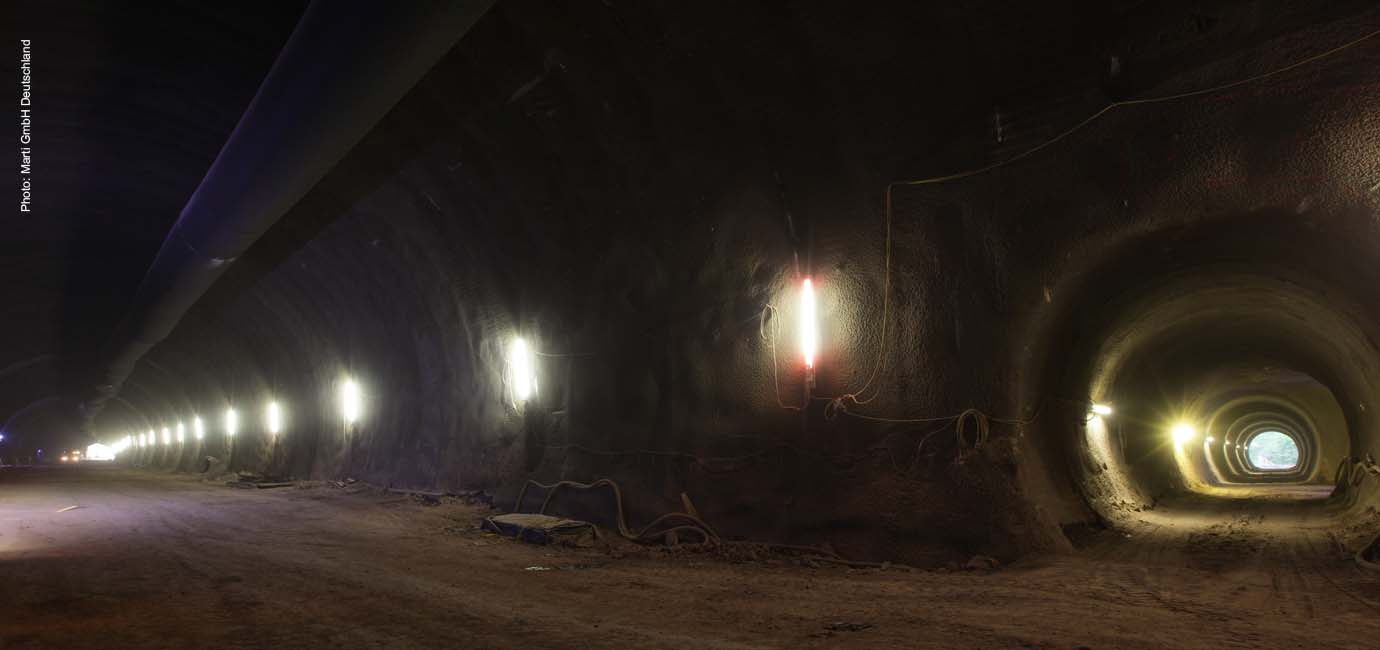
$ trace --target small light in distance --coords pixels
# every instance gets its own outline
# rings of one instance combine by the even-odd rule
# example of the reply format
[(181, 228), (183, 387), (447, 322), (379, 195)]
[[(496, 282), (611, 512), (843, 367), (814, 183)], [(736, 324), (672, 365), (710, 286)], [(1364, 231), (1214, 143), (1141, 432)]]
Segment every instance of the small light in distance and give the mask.
[(169, 428), (163, 426), (162, 433), (162, 442), (165, 446), (171, 444), (171, 434)]
[(1207, 444), (1211, 444), (1215, 442), (1215, 438), (1214, 437), (1209, 435), (1205, 439), (1205, 445)]
[(800, 296), (799, 315), (799, 339), (801, 351), (806, 368), (813, 370), (818, 346), (817, 305), (813, 284), (811, 278), (805, 278), (803, 282)]
[(202, 420), (199, 416), (194, 416), (193, 421), (193, 428), (195, 437), (198, 441), (204, 438), (204, 424)]
[(532, 397), (537, 391), (534, 355), (523, 338), (515, 337), (510, 341), (508, 353), (508, 364), (512, 395), (514, 406), (518, 405)]
[(1092, 413), (1099, 416), (1107, 416), (1112, 414), (1113, 410), (1111, 406), (1105, 404), (1093, 403), (1091, 410)]
[(236, 433), (238, 428), (238, 414), (233, 408), (229, 408), (225, 413), (224, 417), (225, 435), (232, 438)]
[(176, 441), (180, 444), (185, 441), (185, 427), (182, 422), (178, 422), (176, 426)]
[(279, 405), (276, 401), (272, 401), (266, 406), (265, 423), (269, 433), (275, 435), (279, 433), (281, 429), (281, 410)]
[(1185, 423), (1180, 423), (1174, 427), (1171, 433), (1175, 444), (1183, 444), (1189, 441), (1196, 435), (1196, 431), (1192, 426)]
[(356, 382), (351, 379), (346, 379), (341, 383), (340, 390), (340, 399), (342, 414), (344, 420), (346, 424), (353, 424), (359, 419), (361, 410), (361, 399), (360, 390)]

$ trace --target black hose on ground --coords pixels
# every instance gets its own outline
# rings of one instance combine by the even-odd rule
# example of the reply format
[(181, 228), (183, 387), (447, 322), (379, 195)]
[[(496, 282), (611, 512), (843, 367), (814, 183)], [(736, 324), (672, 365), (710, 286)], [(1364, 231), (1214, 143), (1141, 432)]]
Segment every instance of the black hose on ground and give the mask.
[[(537, 514), (545, 514), (558, 490), (564, 488), (587, 490), (607, 487), (613, 492), (616, 510), (616, 526), (621, 537), (640, 544), (647, 544), (665, 540), (671, 533), (691, 532), (702, 538), (700, 543), (720, 548), (727, 545), (714, 529), (701, 518), (686, 494), (680, 496), (687, 512), (672, 512), (661, 515), (635, 533), (626, 524), (621, 488), (613, 480), (605, 478), (587, 484), (571, 481), (561, 481), (547, 485), (530, 479), (519, 492), (513, 512), (521, 512), (528, 489), (534, 487), (549, 490)], [(821, 547), (768, 543), (739, 542), (739, 544), (764, 548), (774, 551), (800, 554), (816, 562), (846, 566), (853, 568), (892, 568), (909, 569), (906, 565), (888, 562), (859, 561), (844, 559), (831, 549)], [(657, 525), (678, 519), (687, 522), (657, 531)]]
[[(666, 539), (668, 535), (691, 531), (701, 538), (701, 543), (719, 546), (720, 538), (710, 525), (691, 512), (674, 512), (663, 514), (636, 532), (632, 531), (627, 524), (623, 504), (622, 492), (616, 482), (605, 478), (587, 484), (570, 481), (561, 481), (551, 484), (543, 484), (533, 480), (528, 480), (520, 492), (514, 507), (514, 512), (521, 512), (526, 493), (531, 486), (548, 490), (547, 495), (537, 513), (544, 514), (560, 488), (589, 490), (607, 486), (613, 492), (616, 509), (616, 524), (620, 536), (633, 542), (644, 544)], [(680, 520), (685, 523), (658, 530), (658, 526), (666, 522)], [(687, 495), (681, 495), (688, 510), (693, 510)]]
[(1364, 481), (1368, 475), (1380, 475), (1380, 466), (1376, 465), (1372, 458), (1368, 455), (1365, 460), (1355, 457), (1346, 457), (1338, 465), (1334, 478), (1336, 489), (1335, 495), (1340, 496), (1348, 502), (1356, 496), (1355, 491)]

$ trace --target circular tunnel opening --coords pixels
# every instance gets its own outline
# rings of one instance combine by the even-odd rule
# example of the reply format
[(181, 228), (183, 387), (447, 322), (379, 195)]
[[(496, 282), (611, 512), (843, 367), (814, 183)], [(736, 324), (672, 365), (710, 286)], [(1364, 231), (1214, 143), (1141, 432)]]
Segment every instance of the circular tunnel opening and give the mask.
[(1340, 517), (1364, 511), (1374, 494), (1338, 498), (1333, 479), (1339, 465), (1374, 452), (1373, 396), (1380, 385), (1380, 351), (1375, 347), (1377, 318), (1363, 299), (1376, 273), (1359, 267), (1357, 256), (1306, 256), (1300, 252), (1338, 245), (1341, 234), (1311, 227), (1290, 214), (1269, 216), (1253, 215), (1253, 230), (1238, 228), (1235, 220), (1196, 224), (1143, 235), (1111, 248), (1064, 289), (1074, 294), (1053, 319), (1040, 385), (1032, 386), (1060, 416), (1048, 420), (1044, 452), (1065, 461), (1076, 502), (1105, 522), (1227, 520), (1268, 503), (1294, 522)]
[(1292, 436), (1273, 430), (1266, 430), (1252, 435), (1246, 445), (1246, 457), (1253, 469), (1268, 472), (1290, 471), (1298, 468), (1300, 456), (1299, 446)]

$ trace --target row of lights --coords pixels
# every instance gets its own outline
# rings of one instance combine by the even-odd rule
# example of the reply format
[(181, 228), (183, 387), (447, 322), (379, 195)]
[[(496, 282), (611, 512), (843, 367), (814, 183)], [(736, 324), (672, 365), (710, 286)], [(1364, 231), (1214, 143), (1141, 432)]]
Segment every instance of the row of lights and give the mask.
[[(538, 392), (535, 354), (522, 337), (513, 337), (506, 347), (506, 380), (511, 404), (518, 409)], [(803, 281), (800, 297), (799, 335), (801, 352), (806, 368), (813, 372), (819, 338), (816, 317), (816, 302), (812, 280), (806, 277)], [(350, 378), (341, 383), (339, 396), (342, 417), (347, 425), (355, 423), (361, 415), (362, 397), (358, 384)], [(118, 452), (130, 447), (146, 447), (159, 444), (160, 438), (157, 432), (151, 429), (146, 433), (125, 436), (111, 446)], [(283, 414), (279, 402), (271, 401), (265, 407), (265, 427), (270, 434), (277, 435), (282, 430)], [(239, 415), (233, 407), (224, 413), (224, 429), (226, 437), (233, 437), (239, 429)], [(205, 437), (205, 427), (200, 416), (193, 416), (192, 421), (193, 434), (198, 441)], [(174, 439), (174, 431), (163, 426), (161, 440), (162, 445), (171, 445)], [(185, 442), (185, 427), (180, 421), (175, 427), (175, 441), (181, 443)]]
[[(517, 408), (537, 394), (537, 388), (535, 354), (522, 337), (513, 337), (506, 346), (507, 378), (512, 403)], [(144, 447), (171, 444), (175, 441), (181, 445), (186, 440), (186, 428), (182, 422), (178, 422), (173, 429), (165, 426), (161, 430), (161, 436), (153, 429), (137, 435), (129, 434), (111, 445), (117, 454), (131, 447)], [(356, 423), (362, 415), (363, 397), (358, 383), (348, 378), (340, 383), (338, 396), (341, 416), (347, 426)], [(269, 434), (277, 436), (283, 429), (284, 416), (282, 406), (276, 401), (271, 401), (264, 407), (264, 425)], [(239, 430), (239, 413), (233, 408), (228, 408), (223, 417), (224, 433), (226, 437), (233, 437)], [(192, 416), (192, 435), (198, 440), (204, 439), (206, 432), (205, 424), (200, 416)]]
[[(276, 435), (282, 431), (282, 413), (280, 405), (275, 401), (270, 401), (265, 408), (265, 427), (270, 434)], [(178, 422), (174, 430), (166, 426), (161, 429), (161, 443), (167, 445), (173, 442), (184, 443), (186, 438), (186, 428), (182, 422)], [(239, 415), (233, 407), (224, 413), (224, 432), (227, 437), (233, 437), (239, 430)], [(146, 433), (137, 436), (137, 444), (141, 447), (159, 444), (160, 438), (157, 431), (151, 429)], [(192, 418), (194, 439), (200, 440), (205, 437), (205, 428), (203, 420), (198, 416)], [(357, 417), (358, 406), (354, 405), (346, 410)], [(135, 437), (127, 435), (125, 439), (129, 442), (128, 446), (136, 442)], [(353, 418), (347, 418), (347, 423), (353, 422)]]
[[(153, 429), (137, 435), (128, 434), (111, 446), (117, 454), (130, 447), (146, 447), (176, 443), (181, 444), (186, 440), (187, 431), (184, 422), (178, 422), (174, 428), (162, 427), (161, 434)], [(357, 422), (362, 412), (362, 397), (358, 384), (350, 378), (340, 384), (339, 395), (342, 418), (348, 426)], [(270, 401), (264, 407), (264, 425), (268, 433), (275, 436), (283, 430), (283, 409), (277, 401)], [(233, 407), (226, 410), (223, 416), (224, 435), (232, 438), (239, 430), (240, 416)], [(192, 434), (196, 440), (205, 439), (206, 425), (200, 416), (192, 416)]]
[[(513, 337), (507, 347), (507, 382), (513, 407), (519, 407), (537, 393), (535, 355), (523, 338)], [(819, 342), (817, 319), (817, 304), (812, 279), (804, 278), (800, 292), (798, 332), (800, 350), (806, 370), (813, 376)], [(348, 379), (341, 383), (340, 394), (342, 416), (347, 425), (356, 422), (360, 416), (362, 400), (358, 384)], [(120, 450), (133, 446), (145, 447), (158, 444), (159, 438), (154, 429), (138, 436), (128, 435), (112, 446)], [(265, 425), (270, 434), (277, 435), (282, 429), (282, 409), (275, 400), (265, 406)], [(231, 408), (225, 412), (225, 435), (233, 437), (238, 429), (238, 414)], [(198, 441), (204, 437), (204, 426), (199, 416), (193, 416), (193, 433)], [(165, 426), (162, 430), (162, 445), (172, 444), (173, 433)], [(176, 427), (176, 441), (181, 444), (185, 439), (185, 427), (180, 421)], [(1100, 405), (1094, 405), (1094, 412), (1099, 412)]]
[[(1197, 435), (1197, 431), (1194, 426), (1186, 422), (1178, 422), (1171, 428), (1170, 435), (1175, 445), (1183, 445), (1194, 439)], [(1092, 403), (1090, 409), (1090, 416), (1104, 417), (1112, 415), (1114, 411), (1110, 405), (1099, 403)], [(1205, 441), (1210, 444), (1214, 441), (1212, 436), (1208, 436)]]

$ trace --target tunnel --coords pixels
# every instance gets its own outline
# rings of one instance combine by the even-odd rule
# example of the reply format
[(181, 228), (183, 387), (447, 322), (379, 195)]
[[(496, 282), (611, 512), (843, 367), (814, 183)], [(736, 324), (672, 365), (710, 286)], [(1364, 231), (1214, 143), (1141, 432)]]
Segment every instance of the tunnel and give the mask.
[(0, 647), (797, 647), (1076, 648), (1371, 647), (1380, 623), (1380, 230), (1380, 9), (1367, 2), (866, 3), (579, 0), (292, 1), (228, 4), (171, 0), (135, 5), (67, 1), (17, 6), (10, 64), (18, 159), (0, 257), (6, 309), (0, 335)]
[[(1063, 450), (1073, 449), (1076, 480), (1091, 506), (1105, 516), (1153, 504), (1161, 494), (1185, 492), (1226, 499), (1260, 494), (1291, 495), (1321, 510), (1367, 503), (1364, 493), (1342, 488), (1334, 494), (1337, 475), (1372, 450), (1365, 400), (1371, 394), (1374, 340), (1363, 324), (1372, 320), (1362, 309), (1366, 270), (1345, 264), (1339, 269), (1306, 251), (1309, 233), (1299, 231), (1296, 215), (1252, 215), (1247, 237), (1239, 221), (1206, 227), (1191, 227), (1118, 251), (1114, 269), (1094, 271), (1097, 278), (1080, 288), (1088, 302), (1074, 302), (1063, 326), (1076, 332), (1052, 352), (1058, 365), (1043, 382), (1064, 381), (1064, 394), (1089, 396), (1086, 404), (1064, 402), (1062, 420), (1081, 423)], [(1263, 462), (1248, 450), (1273, 437), (1284, 445), (1285, 459)], [(1314, 244), (1335, 252), (1338, 242)]]

